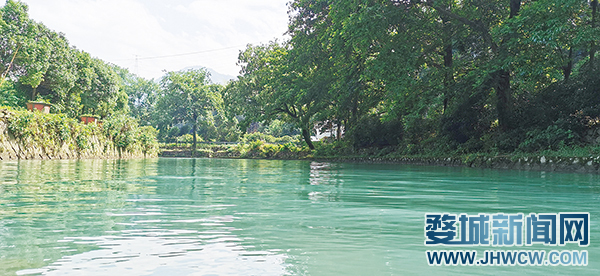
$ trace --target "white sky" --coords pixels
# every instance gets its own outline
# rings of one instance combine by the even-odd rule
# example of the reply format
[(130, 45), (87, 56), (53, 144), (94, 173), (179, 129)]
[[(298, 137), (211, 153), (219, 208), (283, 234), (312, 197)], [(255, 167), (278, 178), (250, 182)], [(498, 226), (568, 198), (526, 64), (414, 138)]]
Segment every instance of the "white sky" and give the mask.
[(240, 68), (236, 64), (239, 51), (244, 49), (248, 43), (254, 44), (265, 43), (275, 39), (282, 40), (287, 29), (287, 0), (20, 0), (28, 5), (30, 18), (42, 23), (54, 31), (65, 33), (70, 44), (103, 60), (126, 68), (142, 77), (159, 79), (163, 74), (162, 70), (175, 71), (194, 66), (209, 67), (222, 74), (237, 76)]

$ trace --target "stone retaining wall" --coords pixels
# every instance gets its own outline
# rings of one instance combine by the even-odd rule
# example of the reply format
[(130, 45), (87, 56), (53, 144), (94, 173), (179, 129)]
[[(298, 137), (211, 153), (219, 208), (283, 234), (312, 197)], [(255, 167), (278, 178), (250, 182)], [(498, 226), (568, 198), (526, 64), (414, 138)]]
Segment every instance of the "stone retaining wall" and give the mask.
[(320, 161), (363, 162), (408, 164), (421, 165), (443, 166), (470, 167), (500, 169), (528, 170), (541, 171), (554, 171), (567, 172), (590, 173), (600, 173), (600, 156), (596, 157), (575, 157), (571, 158), (538, 156), (538, 157), (511, 158), (509, 157), (476, 157), (471, 159), (457, 158), (367, 158), (360, 157), (354, 158), (345, 158), (325, 159), (319, 158)]
[(145, 157), (143, 152), (133, 152), (125, 151), (119, 152), (119, 150), (112, 146), (101, 142), (96, 136), (91, 136), (89, 141), (92, 145), (91, 149), (80, 150), (73, 144), (63, 143), (61, 147), (57, 148), (45, 148), (44, 146), (33, 143), (27, 143), (27, 146), (10, 134), (4, 121), (0, 117), (0, 160), (35, 159), (93, 159), (98, 158), (103, 159), (126, 158), (141, 158)]

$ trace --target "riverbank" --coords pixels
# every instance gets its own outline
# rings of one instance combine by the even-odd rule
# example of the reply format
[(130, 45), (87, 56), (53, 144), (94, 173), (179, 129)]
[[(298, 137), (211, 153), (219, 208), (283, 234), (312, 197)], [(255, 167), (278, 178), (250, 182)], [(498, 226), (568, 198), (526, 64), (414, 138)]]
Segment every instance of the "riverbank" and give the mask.
[[(300, 148), (293, 150), (278, 151), (265, 149), (264, 146), (254, 147), (246, 144), (230, 145), (206, 145), (200, 145), (194, 157), (221, 158), (272, 159), (277, 160), (308, 160), (332, 162), (355, 162), (378, 163), (389, 163), (421, 165), (484, 168), (518, 170), (547, 171), (589, 173), (600, 174), (600, 154), (596, 155), (593, 151), (582, 148), (563, 151), (547, 151), (538, 153), (502, 155), (482, 154), (471, 154), (448, 156), (418, 156), (402, 155), (384, 150), (366, 151), (356, 154), (326, 154), (332, 152), (319, 149), (311, 152), (306, 149)], [(184, 157), (191, 158), (191, 149), (183, 147), (172, 147), (168, 149), (161, 149), (158, 157), (169, 157), (173, 158)], [(282, 148), (282, 145), (274, 145), (270, 148)]]
[(139, 127), (137, 123), (131, 119), (123, 116), (117, 116), (105, 120), (103, 124), (91, 123), (85, 124), (63, 114), (46, 114), (38, 112), (0, 108), (0, 160), (37, 159), (103, 159), (156, 157), (158, 152), (155, 130), (150, 127)]
[(418, 165), (441, 166), (464, 167), (483, 168), (516, 170), (547, 171), (566, 172), (589, 173), (600, 174), (600, 157), (579, 158), (559, 157), (550, 157), (542, 156), (518, 158), (501, 156), (491, 157), (486, 157), (482, 156), (469, 159), (466, 155), (465, 157), (450, 157), (446, 158), (424, 157), (414, 157), (392, 158), (373, 157), (323, 158), (310, 158), (310, 160), (336, 162), (358, 162), (381, 163), (392, 163)]

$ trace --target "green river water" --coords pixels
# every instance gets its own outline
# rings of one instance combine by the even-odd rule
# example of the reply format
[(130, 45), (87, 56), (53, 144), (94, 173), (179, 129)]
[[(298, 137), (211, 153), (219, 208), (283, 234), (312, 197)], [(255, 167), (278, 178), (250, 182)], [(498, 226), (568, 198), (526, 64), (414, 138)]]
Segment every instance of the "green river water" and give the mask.
[[(501, 275), (505, 274), (550, 275), (600, 275), (600, 177), (596, 175), (415, 166), (391, 164), (326, 163), (306, 161), (241, 160), (216, 159), (160, 159), (139, 160), (0, 161), (0, 275), (432, 275)], [(468, 247), (432, 247), (424, 245), (425, 212), (461, 214), (590, 212), (591, 243), (587, 248), (576, 245), (497, 248), (488, 246)], [(442, 249), (489, 250), (588, 250), (590, 263), (585, 267), (562, 266), (428, 266), (425, 251)]]

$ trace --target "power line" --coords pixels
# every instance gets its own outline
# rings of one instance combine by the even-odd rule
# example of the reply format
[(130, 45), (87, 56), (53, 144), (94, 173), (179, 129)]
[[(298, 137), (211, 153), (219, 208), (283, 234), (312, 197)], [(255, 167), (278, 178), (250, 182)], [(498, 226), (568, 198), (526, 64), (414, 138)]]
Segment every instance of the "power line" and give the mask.
[(195, 52), (186, 53), (169, 55), (160, 56), (148, 57), (143, 57), (137, 58), (140, 60), (158, 59), (162, 58), (166, 58), (191, 55), (206, 53), (220, 51), (230, 49), (232, 49), (245, 46), (246, 45), (242, 45), (240, 46), (235, 46), (217, 49), (208, 50)]
[(135, 57), (135, 74), (137, 75), (139, 74), (138, 65), (139, 56), (137, 54)]
[[(167, 58), (183, 56), (193, 55), (207, 53), (237, 48), (246, 46), (247, 44), (243, 45), (233, 46), (228, 47), (215, 49), (200, 51), (192, 52), (177, 54), (158, 56), (142, 57), (136, 56), (135, 58), (123, 59), (116, 60), (116, 61), (120, 61), (135, 60), (137, 65), (138, 60), (147, 60), (156, 59)], [(248, 43), (251, 44), (255, 44), (253, 43)]]

